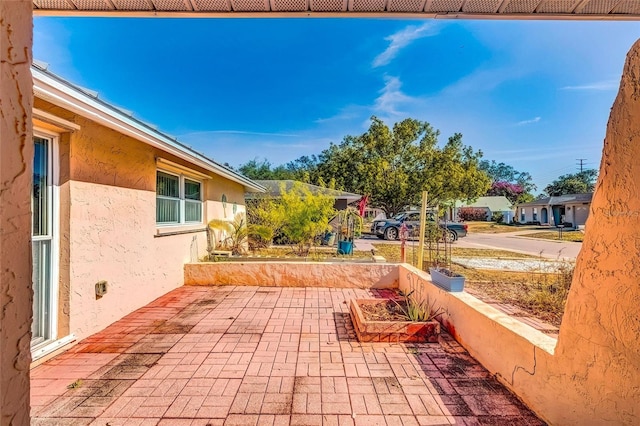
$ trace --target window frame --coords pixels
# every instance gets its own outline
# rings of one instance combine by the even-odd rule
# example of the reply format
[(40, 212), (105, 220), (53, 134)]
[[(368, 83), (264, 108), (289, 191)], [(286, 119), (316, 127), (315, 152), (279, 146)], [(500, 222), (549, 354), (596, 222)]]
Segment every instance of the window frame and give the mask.
[[(193, 174), (175, 171), (168, 168), (156, 167), (156, 227), (171, 227), (189, 225), (195, 225), (202, 224), (204, 219), (204, 198), (203, 193), (204, 185), (204, 181)], [(159, 199), (178, 200), (178, 221), (164, 222), (158, 222), (157, 210), (158, 206), (157, 200)], [(159, 172), (168, 175), (173, 176), (178, 178), (178, 198), (158, 194), (158, 186), (157, 181)], [(199, 203), (200, 219), (193, 221), (186, 220), (186, 207), (187, 201), (194, 204)], [(199, 184), (199, 200), (191, 199), (186, 199), (186, 190), (185, 185), (187, 180)]]

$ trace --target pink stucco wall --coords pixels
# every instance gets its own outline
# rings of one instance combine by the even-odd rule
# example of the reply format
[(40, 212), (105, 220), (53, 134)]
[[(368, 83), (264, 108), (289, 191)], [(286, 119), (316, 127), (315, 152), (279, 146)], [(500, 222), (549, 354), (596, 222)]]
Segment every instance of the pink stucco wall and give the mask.
[[(60, 136), (61, 208), (60, 302), (66, 304), (66, 309), (61, 311), (59, 332), (73, 333), (78, 340), (103, 329), (110, 324), (171, 290), (180, 286), (184, 283), (183, 265), (204, 256), (207, 248), (205, 222), (214, 217), (225, 215), (220, 200), (223, 193), (228, 197), (227, 218), (232, 216), (233, 201), (238, 204), (237, 211), (243, 211), (244, 189), (241, 185), (193, 166), (154, 148), (36, 98), (36, 107), (55, 114), (79, 125), (80, 130)], [(203, 183), (205, 221), (201, 224), (182, 226), (156, 226), (156, 157), (164, 158), (210, 176)], [(95, 295), (95, 284), (99, 281), (107, 281), (108, 293), (99, 299)]]
[(25, 425), (29, 423), (29, 377), (32, 304), (31, 269), (31, 233), (30, 194), (33, 150), (31, 122), (32, 86), (29, 66), (31, 62), (32, 24), (31, 20), (32, 2), (28, 0), (7, 1), (1, 0), (0, 5), (0, 211), (0, 425)]

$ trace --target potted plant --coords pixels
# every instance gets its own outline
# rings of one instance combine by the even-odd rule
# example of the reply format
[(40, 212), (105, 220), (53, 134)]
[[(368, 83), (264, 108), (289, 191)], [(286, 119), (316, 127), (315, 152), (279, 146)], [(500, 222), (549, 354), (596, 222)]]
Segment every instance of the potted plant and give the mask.
[(338, 236), (338, 254), (344, 254), (348, 255), (353, 254), (353, 241), (362, 234), (362, 219), (357, 210), (351, 207), (338, 212), (337, 218), (338, 220), (337, 224)]
[(431, 276), (432, 282), (441, 288), (451, 292), (459, 292), (464, 290), (465, 277), (451, 270), (451, 241), (447, 236), (446, 222), (444, 226), (439, 224), (433, 225), (433, 229), (428, 229), (427, 247), (429, 270)]
[(459, 292), (464, 290), (465, 277), (450, 270), (450, 269), (436, 265), (436, 266), (429, 268), (430, 275), (433, 283), (446, 290), (452, 292)]

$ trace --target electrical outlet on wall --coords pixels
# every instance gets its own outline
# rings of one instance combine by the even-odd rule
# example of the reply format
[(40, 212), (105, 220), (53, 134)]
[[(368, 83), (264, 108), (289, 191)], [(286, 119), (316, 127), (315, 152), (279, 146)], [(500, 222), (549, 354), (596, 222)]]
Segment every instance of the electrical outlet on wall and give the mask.
[(97, 282), (95, 285), (95, 289), (96, 299), (98, 299), (105, 295), (107, 291), (107, 281), (102, 280), (102, 281)]

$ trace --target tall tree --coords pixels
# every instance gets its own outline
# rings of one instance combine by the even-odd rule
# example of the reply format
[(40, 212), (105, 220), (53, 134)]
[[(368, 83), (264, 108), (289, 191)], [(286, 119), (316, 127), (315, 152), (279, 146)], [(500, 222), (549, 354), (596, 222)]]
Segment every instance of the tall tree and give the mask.
[(286, 166), (273, 166), (267, 159), (260, 160), (256, 158), (240, 165), (237, 170), (248, 178), (258, 180), (283, 180), (290, 179), (299, 180), (294, 172), (290, 170), (288, 170)]
[(533, 193), (537, 188), (533, 181), (532, 176), (527, 172), (522, 172), (517, 170), (513, 167), (502, 162), (498, 163), (495, 161), (482, 160), (479, 167), (488, 174), (492, 181), (491, 186), (486, 195), (493, 196), (504, 196), (515, 204), (531, 201), (534, 199)]
[(464, 145), (460, 134), (454, 134), (442, 148), (438, 144), (439, 131), (433, 129), (429, 123), (407, 118), (390, 128), (381, 120), (372, 116), (369, 130), (360, 136), (346, 136), (340, 144), (333, 144), (319, 156), (318, 173), (326, 181), (334, 178), (337, 187), (353, 192), (370, 195), (371, 204), (382, 208), (388, 215), (397, 213), (408, 205), (420, 203), (421, 191), (429, 191), (430, 204), (434, 205), (458, 199), (471, 200), (485, 193), (491, 183), (486, 174), (480, 170), (479, 163), (482, 153)]
[(558, 196), (568, 194), (584, 193), (593, 192), (595, 185), (596, 178), (598, 173), (596, 169), (587, 169), (580, 172), (573, 174), (562, 175), (551, 183), (545, 189), (546, 194), (550, 196)]

